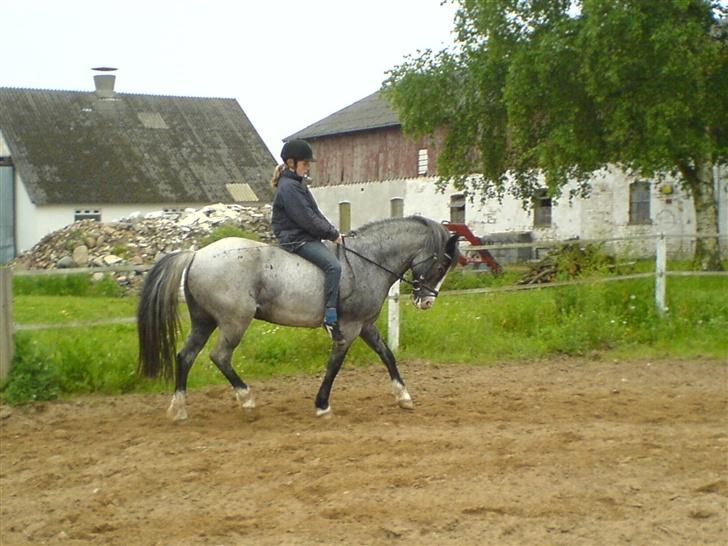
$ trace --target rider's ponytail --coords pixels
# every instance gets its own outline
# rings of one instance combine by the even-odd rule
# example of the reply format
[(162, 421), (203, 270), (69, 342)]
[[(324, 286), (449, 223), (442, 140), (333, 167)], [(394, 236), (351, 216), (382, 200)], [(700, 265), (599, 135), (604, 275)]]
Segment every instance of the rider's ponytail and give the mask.
[(278, 186), (278, 182), (285, 167), (284, 163), (279, 165), (277, 167), (276, 165), (271, 182), (271, 184), (274, 188)]

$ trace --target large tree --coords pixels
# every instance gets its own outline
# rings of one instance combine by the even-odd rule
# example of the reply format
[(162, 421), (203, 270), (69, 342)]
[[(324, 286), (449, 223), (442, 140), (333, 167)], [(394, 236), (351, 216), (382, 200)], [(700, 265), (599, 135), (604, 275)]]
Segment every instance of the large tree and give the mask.
[[(667, 173), (677, 176), (694, 201), (697, 229), (700, 234), (718, 233), (717, 205), (713, 179), (715, 166), (728, 160), (728, 29), (725, 6), (709, 0), (455, 0), (459, 4), (455, 21), (456, 41), (451, 49), (412, 56), (390, 71), (382, 90), (398, 112), (404, 131), (415, 136), (441, 133), (445, 142), (437, 164), (441, 177), (453, 180), (459, 188), (484, 199), (501, 197), (508, 192), (528, 203), (544, 181), (551, 195), (557, 198), (570, 180), (571, 194), (588, 195), (591, 173), (612, 164), (646, 177), (658, 178)], [(718, 238), (706, 238), (696, 244), (695, 263), (702, 269), (721, 269)]]

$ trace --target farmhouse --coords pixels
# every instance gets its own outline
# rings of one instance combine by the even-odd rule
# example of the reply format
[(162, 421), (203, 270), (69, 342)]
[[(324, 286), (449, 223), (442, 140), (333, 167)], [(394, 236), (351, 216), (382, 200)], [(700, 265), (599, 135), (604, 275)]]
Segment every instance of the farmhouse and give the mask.
[(158, 210), (176, 210), (215, 203), (264, 204), (272, 199), (269, 181), (275, 160), (236, 100), (227, 98), (199, 98), (118, 93), (114, 91), (115, 76), (105, 71), (95, 76), (95, 90), (86, 92), (6, 88), (0, 88), (0, 264), (31, 247), (46, 235), (77, 220), (90, 218), (110, 222), (137, 212), (142, 213)]
[[(694, 213), (691, 197), (679, 187), (676, 179), (666, 176), (659, 180), (641, 179), (614, 168), (594, 173), (591, 197), (553, 201), (544, 193), (535, 199), (530, 210), (524, 209), (520, 200), (506, 196), (503, 201), (471, 201), (447, 183), (442, 193), (436, 188), (439, 137), (412, 140), (403, 134), (397, 115), (377, 92), (291, 135), (285, 139), (302, 138), (311, 143), (317, 160), (312, 167), (312, 190), (323, 212), (333, 221), (337, 221), (343, 208), (350, 210), (352, 228), (372, 220), (390, 216), (390, 201), (396, 197), (404, 200), (404, 215), (419, 214), (438, 220), (467, 223), (475, 234), (488, 240), (499, 241), (581, 239), (649, 235), (661, 233), (677, 235), (695, 234)], [(728, 168), (715, 169), (721, 233), (728, 231)], [(688, 239), (670, 239), (669, 248), (674, 254), (690, 254), (693, 242)], [(631, 241), (623, 249), (639, 254), (654, 252), (654, 244)]]

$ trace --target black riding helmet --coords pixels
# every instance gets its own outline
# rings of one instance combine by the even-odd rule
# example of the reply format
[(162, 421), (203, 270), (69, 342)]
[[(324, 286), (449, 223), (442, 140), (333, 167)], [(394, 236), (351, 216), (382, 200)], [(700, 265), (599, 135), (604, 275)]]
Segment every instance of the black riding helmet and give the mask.
[(295, 139), (285, 143), (281, 151), (281, 159), (285, 162), (289, 159), (293, 159), (297, 161), (301, 160), (314, 161), (312, 149), (308, 143), (301, 139)]

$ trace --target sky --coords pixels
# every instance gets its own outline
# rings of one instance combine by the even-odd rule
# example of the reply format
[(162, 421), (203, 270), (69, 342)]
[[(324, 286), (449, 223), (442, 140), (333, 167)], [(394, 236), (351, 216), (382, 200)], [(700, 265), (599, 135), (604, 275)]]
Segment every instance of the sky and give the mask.
[(406, 56), (425, 49), (441, 50), (451, 44), (455, 6), (434, 0), (127, 0), (114, 2), (91, 0), (0, 0), (2, 35), (6, 53), (0, 65), (0, 87), (93, 91), (93, 66), (117, 67), (115, 91), (122, 93), (235, 98), (277, 159), (282, 139), (378, 90), (386, 77), (386, 71), (403, 62)]

